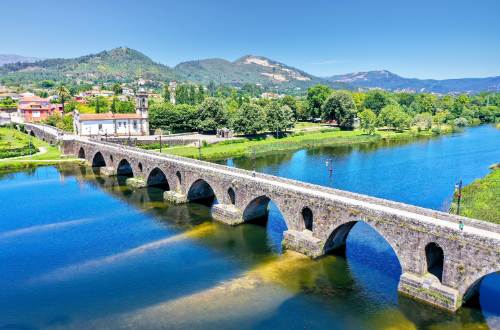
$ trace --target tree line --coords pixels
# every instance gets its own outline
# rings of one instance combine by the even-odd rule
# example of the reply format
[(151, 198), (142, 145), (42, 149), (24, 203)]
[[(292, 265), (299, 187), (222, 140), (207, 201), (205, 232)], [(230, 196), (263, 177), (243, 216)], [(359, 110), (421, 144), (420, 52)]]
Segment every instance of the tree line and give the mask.
[(294, 126), (295, 121), (325, 121), (335, 123), (342, 129), (352, 129), (357, 121), (362, 129), (370, 134), (380, 127), (397, 130), (403, 130), (413, 126), (421, 130), (427, 130), (434, 126), (445, 124), (456, 126), (463, 126), (500, 121), (500, 93), (483, 93), (475, 95), (438, 95), (423, 93), (388, 92), (381, 90), (373, 90), (366, 92), (356, 92), (341, 90), (334, 90), (327, 86), (317, 85), (308, 89), (305, 97), (286, 96), (276, 99), (258, 98), (260, 90), (256, 87), (246, 86), (239, 89), (227, 86), (211, 86), (206, 88), (200, 85), (183, 84), (178, 86), (176, 94), (176, 105), (169, 103), (170, 95), (166, 88), (163, 100), (150, 100), (150, 123), (152, 128), (160, 128), (166, 131), (175, 132), (194, 131), (213, 132), (218, 128), (229, 127), (237, 133), (254, 134), (267, 131), (280, 133)]

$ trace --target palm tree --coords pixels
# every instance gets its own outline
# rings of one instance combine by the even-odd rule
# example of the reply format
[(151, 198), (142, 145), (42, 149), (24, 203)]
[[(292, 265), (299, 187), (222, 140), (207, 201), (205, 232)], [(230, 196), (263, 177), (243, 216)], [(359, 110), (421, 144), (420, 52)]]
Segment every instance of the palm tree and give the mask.
[(60, 85), (56, 90), (56, 92), (61, 102), (62, 106), (62, 116), (64, 116), (65, 110), (64, 105), (65, 107), (65, 101), (69, 99), (70, 98), (70, 94), (67, 88), (63, 85)]

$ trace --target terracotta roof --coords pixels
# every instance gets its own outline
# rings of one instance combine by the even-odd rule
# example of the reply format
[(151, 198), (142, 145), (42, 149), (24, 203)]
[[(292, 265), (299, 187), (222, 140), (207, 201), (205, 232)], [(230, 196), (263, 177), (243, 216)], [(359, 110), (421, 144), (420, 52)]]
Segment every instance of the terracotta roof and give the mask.
[(108, 112), (109, 113), (93, 114), (81, 114), (79, 115), (79, 119), (80, 121), (93, 120), (103, 120), (124, 119), (142, 119), (142, 115), (134, 113), (115, 114)]
[(23, 96), (20, 100), (20, 102), (47, 102), (48, 104), (49, 100), (46, 98), (42, 98), (37, 96)]

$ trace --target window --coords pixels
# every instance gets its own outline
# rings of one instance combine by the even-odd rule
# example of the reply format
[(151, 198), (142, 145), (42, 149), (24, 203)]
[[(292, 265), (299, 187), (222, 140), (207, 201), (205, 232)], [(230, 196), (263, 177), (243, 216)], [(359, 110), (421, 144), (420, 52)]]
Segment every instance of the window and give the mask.
[(32, 117), (37, 118), (41, 117), (40, 116), (40, 111), (33, 111), (32, 113)]
[(133, 122), (133, 128), (136, 129), (137, 129), (137, 122), (135, 119)]
[(102, 130), (102, 124), (98, 124), (98, 129), (101, 130)]

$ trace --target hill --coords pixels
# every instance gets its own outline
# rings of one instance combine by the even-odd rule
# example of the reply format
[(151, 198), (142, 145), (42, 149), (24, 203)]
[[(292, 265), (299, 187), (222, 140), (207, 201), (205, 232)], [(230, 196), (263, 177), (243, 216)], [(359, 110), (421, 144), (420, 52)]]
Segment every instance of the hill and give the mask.
[(22, 62), (20, 63), (31, 62), (35, 62), (41, 60), (41, 59), (34, 57), (28, 57), (19, 55), (11, 54), (0, 54), (0, 66), (7, 64)]
[(163, 82), (171, 80), (187, 81), (206, 84), (211, 81), (224, 84), (241, 85), (247, 83), (260, 84), (265, 87), (281, 91), (301, 93), (310, 86), (320, 83), (336, 88), (351, 89), (365, 89), (378, 88), (395, 91), (432, 92), (445, 94), (450, 93), (477, 92), (500, 89), (500, 77), (452, 79), (441, 80), (406, 78), (385, 70), (351, 73), (326, 77), (317, 77), (298, 69), (262, 56), (250, 55), (244, 56), (232, 62), (224, 59), (215, 58), (183, 62), (172, 68), (154, 61), (140, 52), (129, 48), (123, 47), (71, 59), (50, 59), (26, 62), (32, 58), (22, 58), (4, 55), (7, 61), (18, 60), (14, 63), (8, 63), (0, 66), (0, 82), (9, 83), (31, 84), (47, 79), (69, 83), (77, 81), (102, 82), (131, 82), (141, 78), (157, 82)]
[(405, 78), (395, 74), (386, 70), (377, 71), (359, 72), (333, 76), (324, 79), (331, 83), (344, 83), (356, 88), (378, 88), (395, 91), (432, 92), (445, 94), (448, 93), (461, 93), (466, 92), (473, 93), (477, 93), (482, 91), (495, 90), (500, 87), (500, 76), (483, 78), (473, 78), (451, 79), (441, 80), (427, 79)]
[(143, 54), (135, 50), (128, 48), (122, 47), (98, 53), (70, 59), (51, 59), (43, 60), (31, 63), (11, 63), (0, 67), (0, 77), (12, 81), (20, 83), (28, 83), (48, 79), (59, 81), (75, 81), (79, 80), (96, 82), (117, 81), (124, 82), (133, 81), (141, 77), (145, 79), (163, 81), (177, 78), (175, 72), (170, 68), (162, 64), (156, 63)]
[(278, 85), (281, 87), (286, 86), (305, 87), (322, 82), (321, 78), (315, 77), (303, 71), (276, 61), (261, 56), (247, 55), (232, 62), (222, 59), (208, 59), (184, 62), (174, 67), (177, 73), (188, 80), (206, 83), (213, 81), (222, 83), (239, 85), (246, 83), (258, 83), (267, 86)]

